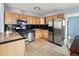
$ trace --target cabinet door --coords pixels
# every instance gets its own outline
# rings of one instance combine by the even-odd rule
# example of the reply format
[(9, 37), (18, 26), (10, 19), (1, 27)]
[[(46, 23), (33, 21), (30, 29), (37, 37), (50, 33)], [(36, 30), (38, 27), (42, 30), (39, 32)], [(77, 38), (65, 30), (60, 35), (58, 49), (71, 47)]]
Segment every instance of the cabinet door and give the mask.
[(46, 24), (48, 24), (49, 19), (50, 21), (50, 16), (49, 16), (47, 17), (46, 18)]
[(33, 20), (33, 24), (37, 24), (37, 19), (34, 15), (32, 19)]
[(57, 19), (57, 15), (55, 15), (53, 16), (54, 20)]
[(20, 18), (18, 13), (16, 13), (16, 19), (19, 19)]
[(27, 19), (26, 15), (23, 15), (22, 19), (23, 18), (26, 22), (26, 17)]
[(58, 14), (57, 17), (57, 18), (61, 18), (64, 19), (64, 13), (60, 13), (62, 14)]
[(40, 24), (40, 17), (37, 17), (37, 24)]
[(13, 13), (13, 20), (12, 24), (16, 24), (17, 18), (17, 14), (15, 13)]
[(23, 14), (19, 14), (19, 18), (22, 19), (23, 19)]
[(5, 24), (12, 24), (12, 22), (13, 16), (11, 12), (5, 12)]
[(32, 24), (32, 16), (27, 16), (27, 22), (28, 24)]
[(42, 38), (42, 31), (39, 29), (35, 31), (35, 39), (39, 39)]
[(28, 21), (26, 19), (26, 15), (23, 15), (22, 18), (23, 21)]
[(47, 41), (48, 39), (48, 30), (43, 30), (43, 39), (44, 37)]
[(46, 24), (48, 24), (48, 21), (51, 20), (58, 18), (57, 17), (55, 14), (54, 16), (50, 16), (46, 17)]

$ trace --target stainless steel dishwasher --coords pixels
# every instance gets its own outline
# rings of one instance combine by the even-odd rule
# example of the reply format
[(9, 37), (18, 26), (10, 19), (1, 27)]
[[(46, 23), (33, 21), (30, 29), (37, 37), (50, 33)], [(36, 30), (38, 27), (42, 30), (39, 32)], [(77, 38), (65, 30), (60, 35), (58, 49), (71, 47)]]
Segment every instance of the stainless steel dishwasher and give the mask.
[(35, 36), (34, 32), (29, 32), (28, 35), (28, 41), (30, 42), (34, 41), (35, 37)]

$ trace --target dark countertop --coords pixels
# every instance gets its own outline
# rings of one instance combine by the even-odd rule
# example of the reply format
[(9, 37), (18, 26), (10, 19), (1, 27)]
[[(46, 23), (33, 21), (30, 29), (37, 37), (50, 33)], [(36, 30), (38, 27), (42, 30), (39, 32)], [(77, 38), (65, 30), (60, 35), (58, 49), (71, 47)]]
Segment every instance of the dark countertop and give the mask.
[[(36, 25), (32, 24), (27, 24), (26, 27), (28, 29), (48, 29), (48, 25), (46, 24), (34, 24)], [(15, 28), (18, 27), (20, 27), (20, 25), (15, 24), (11, 25)]]
[(21, 35), (16, 32), (13, 32), (8, 34), (4, 33), (0, 33), (0, 44), (3, 44), (12, 42), (24, 39)]

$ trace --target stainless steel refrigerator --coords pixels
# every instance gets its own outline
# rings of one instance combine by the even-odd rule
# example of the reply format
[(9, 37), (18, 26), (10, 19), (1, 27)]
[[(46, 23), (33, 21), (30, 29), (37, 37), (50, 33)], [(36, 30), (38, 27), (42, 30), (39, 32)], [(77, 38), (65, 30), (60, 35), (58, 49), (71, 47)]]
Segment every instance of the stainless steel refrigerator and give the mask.
[[(64, 44), (64, 40), (65, 32), (64, 34), (65, 26), (63, 24), (63, 22), (64, 24), (63, 19), (56, 19), (52, 20), (48, 22), (49, 32), (49, 40), (48, 38), (49, 42), (51, 42), (61, 46)], [(50, 27), (52, 27), (52, 30), (50, 32)]]

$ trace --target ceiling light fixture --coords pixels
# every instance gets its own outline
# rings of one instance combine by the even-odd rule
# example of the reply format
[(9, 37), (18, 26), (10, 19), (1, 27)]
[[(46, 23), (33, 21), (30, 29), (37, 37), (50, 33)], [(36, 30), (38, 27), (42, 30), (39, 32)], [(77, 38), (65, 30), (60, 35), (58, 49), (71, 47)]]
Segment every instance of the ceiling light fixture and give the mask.
[(35, 10), (40, 10), (40, 7), (34, 7)]

